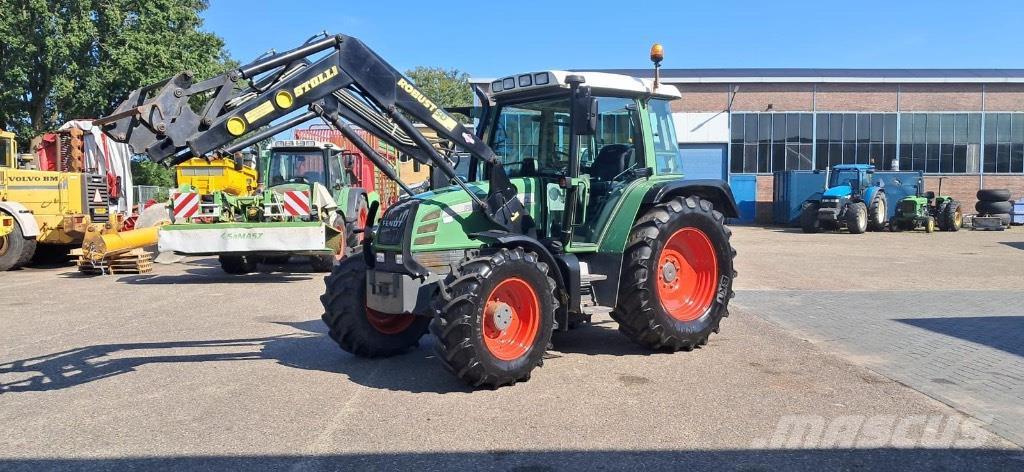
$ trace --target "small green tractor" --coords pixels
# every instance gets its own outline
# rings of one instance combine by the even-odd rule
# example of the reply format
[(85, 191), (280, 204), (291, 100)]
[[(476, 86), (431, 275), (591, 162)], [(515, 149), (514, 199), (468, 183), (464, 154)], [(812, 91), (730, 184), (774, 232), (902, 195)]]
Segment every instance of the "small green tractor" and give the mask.
[[(962, 225), (963, 216), (960, 202), (947, 195), (936, 196), (935, 192), (924, 192), (923, 194), (919, 191), (917, 195), (908, 196), (899, 201), (894, 216), (889, 224), (889, 230), (894, 231), (914, 230), (923, 228), (928, 234), (934, 232), (936, 228), (942, 231), (958, 231)], [(919, 183), (918, 189), (923, 188), (923, 183)], [(938, 190), (941, 194), (941, 178)]]

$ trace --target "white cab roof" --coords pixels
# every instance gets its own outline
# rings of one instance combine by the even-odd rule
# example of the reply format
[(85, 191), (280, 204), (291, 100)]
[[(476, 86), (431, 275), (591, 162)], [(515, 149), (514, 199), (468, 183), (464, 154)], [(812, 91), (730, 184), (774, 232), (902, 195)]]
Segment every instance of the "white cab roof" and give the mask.
[(600, 72), (584, 72), (551, 70), (525, 73), (504, 77), (491, 82), (491, 93), (496, 98), (514, 95), (522, 92), (533, 91), (548, 88), (570, 88), (565, 82), (566, 77), (570, 75), (581, 75), (585, 80), (584, 84), (591, 87), (595, 92), (627, 92), (633, 94), (649, 94), (657, 98), (672, 99), (682, 98), (676, 86), (661, 83), (655, 91), (653, 80), (649, 79), (642, 79), (624, 75)]

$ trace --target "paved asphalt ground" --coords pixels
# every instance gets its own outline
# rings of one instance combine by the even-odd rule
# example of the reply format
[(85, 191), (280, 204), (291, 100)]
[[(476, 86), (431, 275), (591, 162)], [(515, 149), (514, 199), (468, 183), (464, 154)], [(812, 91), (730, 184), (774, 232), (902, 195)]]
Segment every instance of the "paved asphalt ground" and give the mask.
[[(1024, 466), (1016, 425), (1020, 425), (1021, 327), (1024, 231), (1002, 233), (811, 235), (768, 229), (736, 228), (739, 277), (733, 313), (707, 347), (690, 353), (652, 354), (629, 343), (608, 319), (555, 338), (555, 351), (530, 382), (494, 391), (469, 391), (432, 360), (428, 344), (401, 357), (366, 361), (343, 353), (325, 335), (319, 317), (322, 274), (272, 271), (241, 277), (224, 276), (213, 259), (194, 259), (141, 276), (80, 277), (69, 267), (35, 268), (0, 274), (0, 457), (0, 470), (82, 469), (497, 470), (523, 471), (656, 469), (797, 470), (1021, 470)], [(824, 441), (790, 431), (786, 425), (802, 421), (825, 428)], [(935, 445), (951, 423), (957, 441)]]

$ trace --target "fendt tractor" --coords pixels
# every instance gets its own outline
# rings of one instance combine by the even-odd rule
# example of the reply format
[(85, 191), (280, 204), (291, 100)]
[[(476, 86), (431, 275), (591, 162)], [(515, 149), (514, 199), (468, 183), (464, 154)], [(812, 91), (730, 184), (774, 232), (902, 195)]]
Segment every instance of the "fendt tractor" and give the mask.
[[(483, 110), (473, 133), (358, 39), (337, 35), (316, 37), (296, 49), (265, 57), (226, 74), (194, 85), (188, 72), (134, 93), (113, 116), (103, 119), (113, 136), (147, 152), (151, 159), (173, 163), (192, 156), (231, 152), (302, 121), (322, 117), (362, 147), (349, 123), (370, 131), (431, 168), (431, 191), (401, 198), (364, 232), (361, 255), (344, 258), (326, 279), (323, 319), (331, 336), (344, 350), (365, 357), (391, 356), (412, 348), (429, 329), (442, 364), (470, 385), (491, 388), (527, 380), (543, 358), (554, 330), (565, 330), (588, 321), (595, 313), (610, 313), (624, 335), (653, 350), (690, 350), (705, 344), (727, 314), (734, 277), (734, 254), (725, 218), (738, 216), (729, 185), (720, 180), (684, 180), (669, 104), (680, 95), (673, 87), (658, 87), (661, 46), (653, 47), (654, 81), (597, 72), (539, 71), (508, 76), (490, 84), (490, 93), (475, 89)], [(451, 159), (459, 150), (468, 154), (468, 179), (459, 178)], [(437, 132), (447, 147), (433, 147), (412, 120)], [(190, 96), (202, 92), (214, 97), (198, 112), (187, 105)], [(249, 99), (224, 108), (236, 82)], [(363, 152), (390, 177), (394, 174), (371, 148)], [(374, 222), (377, 206), (370, 205), (368, 221)], [(226, 144), (264, 127), (236, 144)]]
[(60, 247), (81, 242), (90, 223), (103, 223), (109, 220), (108, 184), (103, 175), (85, 172), (82, 151), (83, 143), (81, 130), (72, 130), (64, 139), (70, 141), (64, 146), (73, 149), (77, 161), (54, 163), (55, 170), (41, 170), (35, 165), (31, 165), (32, 155), (18, 155), (14, 134), (0, 131), (0, 271), (15, 269), (29, 263), (40, 245)]
[(173, 223), (163, 227), (159, 234), (159, 250), (185, 255), (217, 255), (223, 271), (232, 274), (243, 274), (255, 271), (259, 262), (286, 259), (292, 255), (310, 256), (314, 270), (326, 272), (340, 259), (357, 247), (370, 204), (378, 202), (377, 194), (352, 186), (350, 177), (351, 157), (332, 144), (305, 140), (275, 141), (270, 147), (269, 156), (261, 161), (260, 184), (256, 189), (226, 187), (212, 192), (197, 188), (195, 176), (171, 193), (168, 208)]

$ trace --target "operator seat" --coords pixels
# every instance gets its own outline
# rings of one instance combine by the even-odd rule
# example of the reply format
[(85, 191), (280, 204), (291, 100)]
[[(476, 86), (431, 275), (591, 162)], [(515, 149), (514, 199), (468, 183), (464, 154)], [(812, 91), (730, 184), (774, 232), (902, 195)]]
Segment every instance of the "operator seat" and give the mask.
[(609, 182), (624, 171), (629, 166), (633, 159), (633, 146), (625, 144), (610, 144), (602, 147), (596, 157), (591, 167), (591, 179)]

